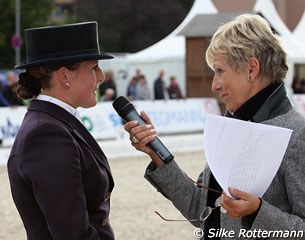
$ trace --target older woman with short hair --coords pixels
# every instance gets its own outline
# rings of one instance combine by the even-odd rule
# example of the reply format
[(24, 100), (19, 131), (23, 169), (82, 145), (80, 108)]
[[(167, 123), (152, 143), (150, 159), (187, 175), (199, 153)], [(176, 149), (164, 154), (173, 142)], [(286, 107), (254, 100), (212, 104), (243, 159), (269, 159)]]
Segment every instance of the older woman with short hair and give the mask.
[[(286, 54), (278, 38), (272, 31), (268, 23), (258, 15), (245, 14), (219, 27), (213, 36), (206, 52), (206, 61), (215, 73), (212, 85), (212, 91), (218, 93), (227, 110), (225, 116), (242, 120), (292, 129), (293, 133), (279, 170), (262, 198), (253, 195), (236, 189), (229, 189), (233, 199), (224, 194), (208, 166), (204, 170), (200, 175), (198, 183), (209, 187), (203, 189), (193, 184), (179, 167), (174, 160), (165, 165), (146, 144), (155, 138), (152, 123), (147, 115), (142, 111), (142, 116), (147, 122), (149, 126), (139, 126), (137, 122), (131, 121), (125, 124), (125, 129), (130, 133), (130, 139), (135, 138), (140, 141), (131, 143), (135, 148), (148, 154), (152, 161), (146, 170), (145, 177), (160, 192), (169, 199), (182, 214), (196, 226), (201, 228), (205, 233), (204, 239), (248, 239), (245, 235), (240, 233), (249, 230), (257, 234), (252, 238), (261, 239), (268, 235), (269, 239), (287, 239), (287, 235), (276, 234), (284, 231), (302, 233), (305, 237), (305, 175), (303, 170), (305, 166), (305, 119), (294, 109), (285, 91), (284, 80), (288, 69), (286, 61)], [(223, 211), (217, 208), (205, 219), (201, 217), (208, 206), (213, 207), (220, 203)], [(227, 232), (232, 231), (234, 235), (222, 234), (216, 234), (221, 229)], [(295, 239), (289, 235), (291, 239)]]

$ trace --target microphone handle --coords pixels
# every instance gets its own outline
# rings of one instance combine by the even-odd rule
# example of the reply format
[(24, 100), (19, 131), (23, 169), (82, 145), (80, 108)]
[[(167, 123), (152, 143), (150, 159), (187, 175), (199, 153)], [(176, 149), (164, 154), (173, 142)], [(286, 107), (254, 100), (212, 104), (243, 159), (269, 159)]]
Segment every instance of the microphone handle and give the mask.
[[(168, 163), (173, 160), (174, 157), (166, 147), (161, 141), (157, 135), (156, 138), (150, 142), (149, 141), (148, 145), (158, 156), (163, 162), (167, 164)], [(136, 111), (137, 110), (133, 110), (125, 116), (124, 120), (128, 122), (129, 121), (134, 120), (138, 121), (139, 125), (142, 125), (147, 124), (143, 119)]]

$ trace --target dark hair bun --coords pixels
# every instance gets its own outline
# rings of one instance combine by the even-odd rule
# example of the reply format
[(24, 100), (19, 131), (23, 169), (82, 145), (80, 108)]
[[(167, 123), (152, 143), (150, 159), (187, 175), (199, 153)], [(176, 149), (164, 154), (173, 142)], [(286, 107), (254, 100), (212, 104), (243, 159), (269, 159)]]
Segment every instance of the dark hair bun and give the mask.
[(29, 99), (34, 97), (35, 96), (39, 95), (39, 94), (41, 91), (39, 80), (35, 78), (26, 72), (22, 72), (24, 73), (19, 74), (19, 79), (18, 83), (17, 92), (18, 96), (24, 99)]

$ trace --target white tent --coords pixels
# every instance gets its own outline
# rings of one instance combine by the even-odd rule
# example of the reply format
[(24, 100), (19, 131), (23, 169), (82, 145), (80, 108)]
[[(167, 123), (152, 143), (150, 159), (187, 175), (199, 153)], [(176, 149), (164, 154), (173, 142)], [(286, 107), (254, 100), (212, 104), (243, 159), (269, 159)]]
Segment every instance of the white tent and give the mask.
[(287, 53), (288, 57), (289, 70), (285, 82), (288, 93), (291, 94), (293, 89), (291, 88), (294, 74), (294, 64), (296, 63), (305, 62), (305, 48), (293, 35), (286, 25), (282, 20), (277, 11), (272, 1), (273, 0), (257, 0), (254, 7), (254, 11), (261, 13), (271, 25), (279, 34), (281, 38), (284, 47)]
[[(301, 45), (305, 48), (305, 10), (299, 22), (295, 28), (293, 32), (293, 36), (299, 41)], [(303, 61), (301, 66), (300, 64), (297, 70), (297, 75), (299, 80), (300, 80), (305, 78), (305, 61)]]
[[(135, 74), (136, 69), (140, 69), (142, 73), (146, 76), (150, 89), (153, 90), (153, 82), (158, 75), (159, 71), (163, 69), (165, 73), (164, 77), (166, 84), (169, 84), (169, 75), (175, 75), (182, 89), (183, 93), (185, 92), (185, 37), (177, 35), (180, 31), (195, 15), (205, 13), (214, 13), (218, 12), (211, 0), (195, 0), (193, 5), (189, 13), (179, 26), (165, 38), (145, 49), (133, 54), (129, 54), (122, 56), (115, 56), (115, 59), (108, 61), (100, 61), (100, 66), (106, 70), (112, 68), (117, 76), (116, 80), (118, 88), (118, 95), (125, 95), (126, 93), (127, 86), (131, 77)], [(124, 77), (117, 75), (123, 72)]]
[(302, 44), (303, 44), (304, 47), (305, 44), (305, 10), (299, 22), (295, 28), (293, 32), (293, 36)]
[(298, 59), (302, 59), (304, 55), (305, 51), (305, 49), (293, 35), (286, 25), (282, 20), (277, 11), (272, 1), (273, 0), (257, 0), (255, 5), (254, 7), (254, 11), (259, 12), (265, 17), (274, 29), (278, 32), (281, 37), (284, 47), (286, 50), (289, 58)]

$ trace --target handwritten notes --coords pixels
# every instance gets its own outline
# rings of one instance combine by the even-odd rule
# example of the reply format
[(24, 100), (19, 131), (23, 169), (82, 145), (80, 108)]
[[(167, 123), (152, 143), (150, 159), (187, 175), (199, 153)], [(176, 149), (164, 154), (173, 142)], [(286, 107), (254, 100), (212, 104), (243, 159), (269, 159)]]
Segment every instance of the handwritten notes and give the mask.
[(224, 191), (230, 196), (228, 187), (232, 187), (253, 194), (261, 198), (271, 183), (281, 163), (290, 139), (293, 130), (263, 124), (248, 122), (220, 116), (212, 115), (207, 115), (204, 130), (204, 149), (207, 162), (214, 176)]

